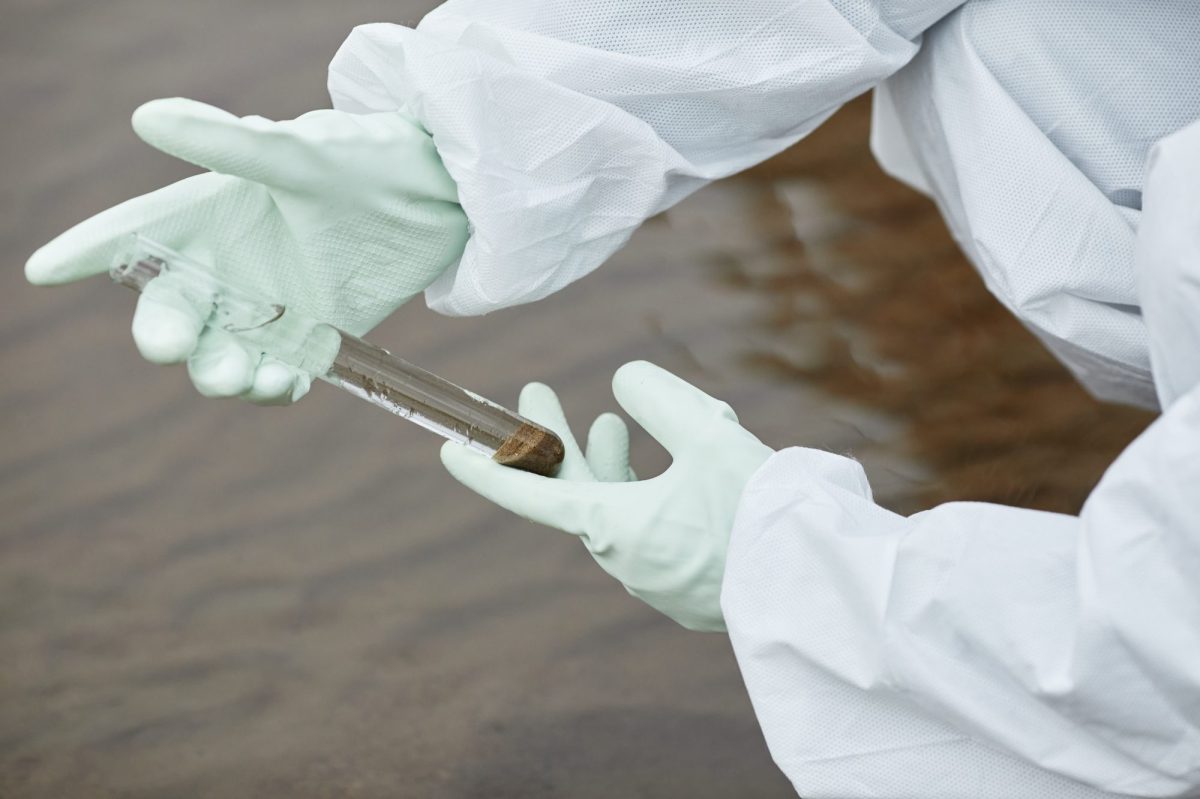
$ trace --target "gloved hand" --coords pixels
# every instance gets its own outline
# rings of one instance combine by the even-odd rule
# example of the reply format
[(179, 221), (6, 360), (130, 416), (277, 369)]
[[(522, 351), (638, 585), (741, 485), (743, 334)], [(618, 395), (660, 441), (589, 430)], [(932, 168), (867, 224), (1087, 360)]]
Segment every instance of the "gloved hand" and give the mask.
[[(356, 115), (330, 110), (315, 111), (290, 121), (275, 122), (259, 117), (239, 118), (202, 103), (178, 98), (151, 101), (133, 113), (133, 128), (143, 140), (164, 152), (212, 170), (118, 205), (72, 228), (34, 253), (26, 265), (26, 277), (35, 284), (61, 284), (106, 271), (122, 239), (135, 231), (214, 266), (220, 280), (356, 334), (364, 333), (429, 284), (461, 255), (467, 236), (466, 218), (457, 202), (456, 186), (445, 170), (429, 135), (401, 112)], [(170, 280), (168, 274), (153, 281), (139, 300), (133, 323), (133, 336), (143, 356), (156, 363), (187, 362), (194, 384), (206, 396), (243, 396), (254, 401), (273, 403), (295, 400), (307, 390), (310, 377), (241, 346), (232, 335), (203, 325), (209, 308)]]
[(741, 426), (731, 408), (664, 370), (647, 362), (632, 362), (620, 368), (613, 377), (613, 393), (626, 412), (662, 444), (674, 458), (670, 467), (657, 477), (636, 482), (628, 468), (628, 431), (618, 417), (607, 413), (594, 423), (585, 456), (570, 433), (554, 393), (544, 386), (532, 383), (521, 393), (520, 413), (554, 430), (564, 441), (566, 455), (558, 476), (551, 479), (505, 467), (461, 445), (448, 442), (442, 449), (442, 461), (455, 478), (486, 498), (526, 518), (579, 536), (599, 564), (631, 593), (691, 630), (725, 630), (719, 601), (727, 546), (740, 496), (748, 479), (774, 452)]

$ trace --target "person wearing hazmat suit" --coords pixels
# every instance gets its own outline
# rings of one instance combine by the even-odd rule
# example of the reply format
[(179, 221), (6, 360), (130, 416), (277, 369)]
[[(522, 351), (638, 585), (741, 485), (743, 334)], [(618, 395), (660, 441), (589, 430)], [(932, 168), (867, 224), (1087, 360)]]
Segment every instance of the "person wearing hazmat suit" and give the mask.
[[(333, 107), (284, 122), (235, 117), (191, 100), (155, 100), (134, 113), (134, 130), (153, 146), (211, 170), (99, 214), (35, 252), (25, 270), (33, 283), (62, 283), (105, 270), (122, 235), (134, 229), (218, 265), (228, 280), (361, 335), (418, 292), (442, 314), (471, 315), (544, 298), (599, 267), (643, 221), (711, 181), (745, 169), (797, 142), (851, 98), (874, 89), (873, 151), (887, 172), (934, 198), (949, 228), (989, 288), (1098, 398), (1160, 408), (1161, 416), (1113, 462), (1077, 517), (981, 503), (948, 503), (905, 518), (874, 504), (863, 469), (852, 459), (798, 446), (774, 452), (741, 426), (729, 406), (644, 361), (623, 366), (612, 379), (617, 402), (673, 455), (663, 475), (637, 481), (627, 465), (628, 431), (617, 416), (601, 416), (580, 449), (549, 387), (527, 386), (519, 410), (563, 434), (568, 455), (555, 479), (510, 470), (451, 443), (441, 457), (455, 478), (503, 507), (581, 538), (600, 565), (635, 595), (692, 630), (727, 630), (773, 757), (803, 797), (1200, 797), (1200, 6), (1182, 1), (1147, 4), (963, 0), (449, 0), (412, 29), (384, 23), (355, 28), (329, 69)], [(204, 326), (192, 298), (163, 280), (140, 298), (132, 329), (140, 351), (153, 362), (185, 362), (200, 392), (270, 403), (299, 399), (310, 379)]]

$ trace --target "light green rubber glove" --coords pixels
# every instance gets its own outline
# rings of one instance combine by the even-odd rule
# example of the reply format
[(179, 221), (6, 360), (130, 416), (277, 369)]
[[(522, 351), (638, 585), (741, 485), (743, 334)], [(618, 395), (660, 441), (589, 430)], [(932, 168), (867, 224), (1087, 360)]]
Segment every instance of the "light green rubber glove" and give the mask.
[(554, 430), (563, 439), (566, 455), (557, 478), (546, 478), (502, 466), (458, 444), (448, 443), (442, 448), (442, 461), (456, 479), (486, 498), (523, 517), (579, 536), (599, 564), (632, 594), (691, 630), (725, 630), (719, 602), (728, 542), (740, 496), (748, 480), (773, 452), (739, 424), (732, 409), (663, 369), (646, 362), (632, 362), (620, 368), (613, 377), (613, 394), (627, 413), (661, 443), (673, 457), (672, 465), (658, 477), (634, 482), (628, 467), (628, 432), (618, 417), (605, 413), (593, 424), (585, 456), (570, 433), (554, 393), (538, 383), (526, 387), (521, 396), (519, 413)]
[[(144, 141), (165, 152), (211, 170), (116, 206), (72, 228), (34, 253), (26, 265), (26, 277), (34, 284), (62, 284), (106, 271), (122, 239), (135, 231), (214, 266), (222, 281), (356, 334), (364, 333), (421, 291), (461, 255), (467, 236), (466, 218), (457, 202), (456, 186), (443, 167), (429, 134), (400, 112), (356, 115), (330, 110), (315, 111), (290, 121), (275, 122), (259, 117), (240, 118), (199, 102), (176, 98), (148, 102), (133, 114), (133, 128)], [(169, 274), (153, 281), (138, 302), (132, 333), (143, 356), (156, 363), (187, 362), (194, 384), (206, 396), (242, 396), (259, 403), (294, 401), (306, 391), (311, 378), (242, 346), (231, 334), (205, 326), (206, 304), (171, 282)]]

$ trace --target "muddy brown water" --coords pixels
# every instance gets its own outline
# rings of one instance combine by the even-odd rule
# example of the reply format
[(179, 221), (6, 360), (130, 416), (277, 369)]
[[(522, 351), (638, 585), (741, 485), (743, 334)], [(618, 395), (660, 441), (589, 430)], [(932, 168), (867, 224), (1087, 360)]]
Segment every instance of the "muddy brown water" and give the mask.
[[(294, 409), (268, 409), (199, 399), (180, 369), (156, 369), (139, 360), (127, 336), (133, 297), (99, 279), (56, 290), (26, 288), (19, 269), (34, 247), (85, 215), (190, 172), (140, 144), (127, 128), (128, 113), (143, 99), (178, 94), (277, 119), (323, 105), (324, 64), (354, 23), (419, 19), (420, 5), (389, 2), (75, 3), (5, 0), (0, 34), (0, 97), (10, 112), (0, 135), (2, 253), (0, 512), (0, 797), (292, 796), (296, 797), (791, 796), (791, 789), (771, 764), (725, 638), (685, 632), (624, 594), (572, 539), (507, 516), (459, 487), (440, 468), (431, 436), (322, 385)], [(1095, 404), (983, 290), (927, 201), (882, 176), (866, 152), (866, 102), (849, 105), (812, 138), (766, 165), (707, 189), (645, 226), (606, 268), (540, 305), (467, 320), (443, 319), (414, 304), (373, 332), (371, 339), (484, 395), (509, 403), (527, 379), (557, 386), (577, 427), (614, 405), (607, 385), (613, 369), (631, 358), (649, 358), (734, 404), (746, 424), (772, 445), (807, 444), (861, 457), (884, 504), (906, 513), (946, 499), (982, 499), (1073, 512), (1114, 455), (1148, 422), (1148, 414)], [(652, 442), (635, 435), (635, 467), (651, 475), (667, 462)]]

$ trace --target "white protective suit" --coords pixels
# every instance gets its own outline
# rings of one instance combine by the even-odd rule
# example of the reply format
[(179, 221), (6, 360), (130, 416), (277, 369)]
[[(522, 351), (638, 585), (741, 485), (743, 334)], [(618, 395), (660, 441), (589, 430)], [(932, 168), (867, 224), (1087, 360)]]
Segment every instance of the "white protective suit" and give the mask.
[(428, 305), (447, 314), (476, 314), (545, 297), (598, 267), (643, 221), (708, 182), (756, 164), (799, 140), (853, 96), (876, 87), (874, 149), (886, 170), (935, 197), (949, 226), (993, 293), (1098, 396), (1163, 408), (1163, 415), (1112, 465), (1078, 517), (976, 503), (950, 503), (905, 519), (874, 504), (862, 469), (796, 448), (778, 452), (753, 476), (741, 500), (724, 578), (723, 608), (731, 639), (774, 758), (804, 797), (993, 797), (1200, 796), (1200, 123), (1200, 4), (959, 0), (449, 0), (415, 29), (373, 24), (355, 30), (331, 65), (330, 90), (338, 109), (359, 112), (406, 108), (430, 130), (473, 228), (462, 259), (427, 290)]

